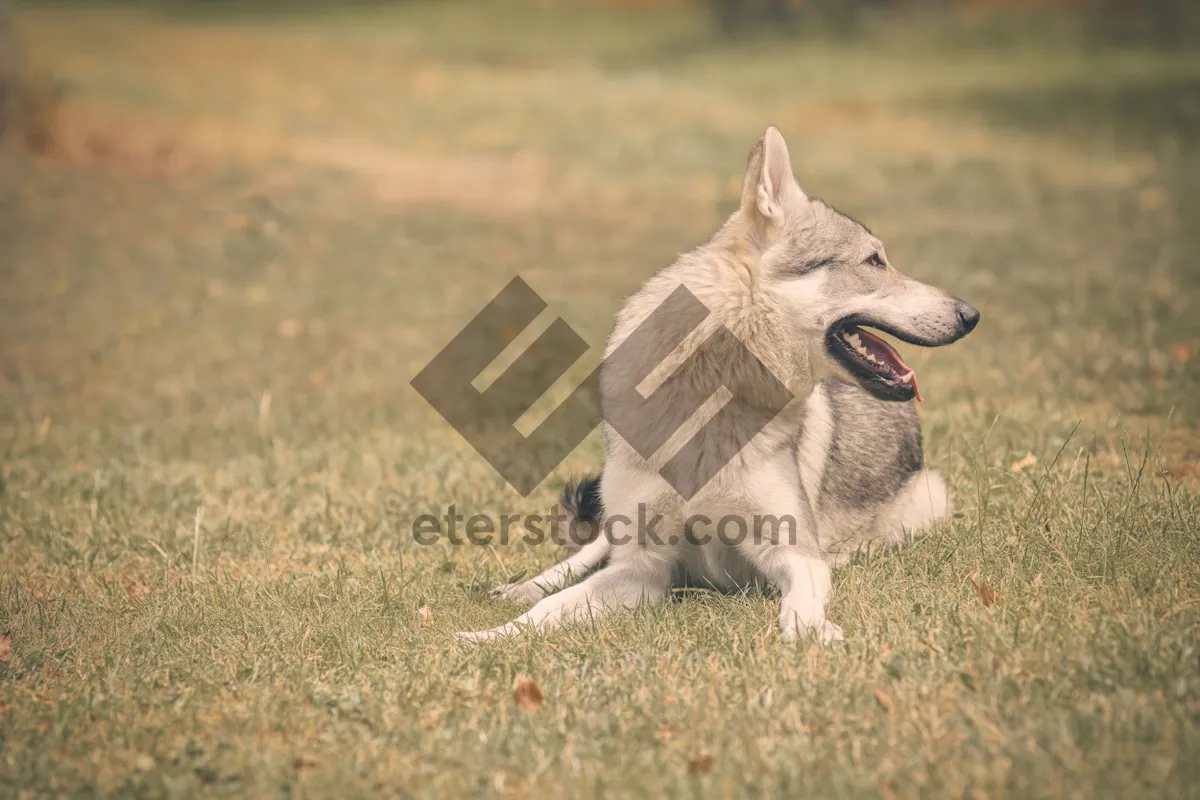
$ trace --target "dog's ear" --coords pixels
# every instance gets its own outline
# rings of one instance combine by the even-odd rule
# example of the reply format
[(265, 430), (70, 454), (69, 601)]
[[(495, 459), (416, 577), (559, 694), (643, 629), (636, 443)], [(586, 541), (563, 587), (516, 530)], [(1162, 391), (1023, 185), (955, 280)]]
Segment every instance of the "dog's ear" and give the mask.
[(786, 142), (777, 128), (770, 125), (756, 143), (750, 154), (743, 182), (741, 209), (743, 218), (766, 230), (780, 227), (790, 222), (798, 222), (800, 217), (809, 213), (809, 200), (795, 180)]

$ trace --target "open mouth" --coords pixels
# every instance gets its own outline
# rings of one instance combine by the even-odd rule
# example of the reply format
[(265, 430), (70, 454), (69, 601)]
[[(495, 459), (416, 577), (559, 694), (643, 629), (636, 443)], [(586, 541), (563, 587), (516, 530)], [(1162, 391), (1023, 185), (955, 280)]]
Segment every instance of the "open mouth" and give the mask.
[[(896, 350), (883, 339), (861, 327), (861, 322), (847, 319), (835, 323), (826, 334), (826, 349), (850, 371), (863, 389), (880, 399), (898, 401), (921, 399), (915, 371), (906, 365)], [(901, 335), (876, 324), (884, 332), (902, 339)]]

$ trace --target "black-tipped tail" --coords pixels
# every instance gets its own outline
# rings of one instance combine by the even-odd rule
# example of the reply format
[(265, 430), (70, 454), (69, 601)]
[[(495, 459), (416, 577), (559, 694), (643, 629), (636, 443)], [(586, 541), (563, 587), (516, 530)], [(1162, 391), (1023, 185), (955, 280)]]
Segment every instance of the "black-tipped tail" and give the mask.
[(601, 479), (599, 475), (593, 475), (576, 482), (569, 482), (564, 486), (561, 497), (561, 504), (568, 517), (568, 533), (565, 544), (566, 549), (573, 552), (590, 542), (599, 532), (603, 509), (600, 488)]

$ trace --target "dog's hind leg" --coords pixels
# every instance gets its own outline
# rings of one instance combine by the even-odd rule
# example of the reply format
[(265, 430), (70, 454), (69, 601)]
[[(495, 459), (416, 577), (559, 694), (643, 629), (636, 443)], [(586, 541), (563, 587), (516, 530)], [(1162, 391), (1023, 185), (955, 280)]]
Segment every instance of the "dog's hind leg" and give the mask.
[(598, 616), (617, 608), (633, 608), (643, 603), (652, 604), (662, 599), (669, 591), (673, 569), (673, 559), (666, 554), (631, 544), (613, 553), (613, 562), (606, 568), (591, 575), (580, 583), (544, 598), (516, 620), (489, 630), (456, 634), (457, 638), (469, 641), (484, 641), (521, 632), (523, 628), (530, 627), (543, 631), (549, 630), (566, 622)]
[[(495, 587), (490, 591), (491, 596), (530, 605), (601, 566), (611, 553), (611, 542), (602, 532), (603, 506), (600, 491), (601, 481), (599, 476), (590, 476), (578, 481), (565, 485), (560, 500), (562, 507), (566, 513), (569, 535), (564, 543), (568, 551), (568, 557), (525, 583), (507, 583)], [(592, 536), (587, 538), (579, 537), (581, 527)]]
[(544, 597), (553, 593), (572, 580), (596, 569), (608, 558), (612, 545), (608, 538), (601, 535), (567, 558), (563, 560), (526, 582), (502, 584), (492, 589), (490, 593), (493, 597), (519, 602), (531, 605)]
[(889, 543), (900, 544), (915, 534), (952, 512), (949, 493), (945, 480), (938, 471), (925, 468), (917, 472), (891, 502), (879, 518), (876, 528)]

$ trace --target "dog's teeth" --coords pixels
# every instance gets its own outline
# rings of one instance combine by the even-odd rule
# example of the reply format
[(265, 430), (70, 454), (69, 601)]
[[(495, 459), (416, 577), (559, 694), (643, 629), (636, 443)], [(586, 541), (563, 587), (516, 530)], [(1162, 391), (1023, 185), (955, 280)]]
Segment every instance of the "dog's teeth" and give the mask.
[(863, 345), (859, 334), (849, 334), (843, 333), (844, 340), (850, 345), (853, 350), (861, 356), (870, 360), (875, 363), (879, 363), (866, 347)]
[(915, 372), (911, 371), (906, 374), (900, 377), (901, 382), (907, 384), (911, 382), (915, 375)]
[(877, 364), (880, 363), (875, 357), (873, 354), (867, 353), (866, 354), (866, 358), (872, 362)]

